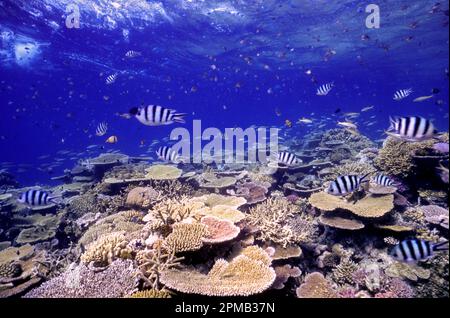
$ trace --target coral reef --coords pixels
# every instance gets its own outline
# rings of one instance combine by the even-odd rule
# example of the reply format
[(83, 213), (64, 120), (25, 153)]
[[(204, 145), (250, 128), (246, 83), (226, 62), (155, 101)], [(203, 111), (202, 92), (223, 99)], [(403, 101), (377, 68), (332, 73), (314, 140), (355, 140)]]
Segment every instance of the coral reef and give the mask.
[(336, 292), (322, 274), (318, 272), (314, 272), (307, 275), (303, 284), (300, 285), (296, 292), (298, 298), (337, 298), (338, 296), (337, 292)]
[(81, 257), (81, 261), (86, 264), (93, 263), (94, 266), (99, 267), (103, 267), (108, 265), (112, 263), (115, 259), (120, 258), (131, 258), (132, 250), (127, 246), (129, 242), (125, 238), (124, 232), (115, 232), (117, 233), (112, 233), (102, 236), (97, 240), (90, 244), (86, 250)]

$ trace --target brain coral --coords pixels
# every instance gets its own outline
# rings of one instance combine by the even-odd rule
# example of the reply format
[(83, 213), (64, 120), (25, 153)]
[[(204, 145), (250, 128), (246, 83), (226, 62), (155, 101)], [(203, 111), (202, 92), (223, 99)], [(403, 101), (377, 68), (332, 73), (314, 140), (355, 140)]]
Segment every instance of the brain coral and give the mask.
[(161, 277), (161, 281), (167, 287), (184, 293), (205, 295), (212, 296), (247, 296), (260, 293), (269, 288), (275, 280), (276, 276), (274, 269), (261, 262), (244, 255), (240, 255), (229, 261), (222, 259), (218, 259), (208, 274), (203, 274), (194, 270), (181, 270), (173, 269), (162, 273)]
[(333, 211), (337, 209), (343, 209), (349, 211), (358, 216), (366, 218), (376, 218), (381, 217), (390, 212), (394, 207), (393, 203), (394, 199), (394, 195), (374, 196), (368, 195), (354, 203), (347, 201), (343, 198), (331, 195), (324, 192), (321, 192), (315, 193), (309, 198), (309, 203), (313, 206), (324, 211)]
[(298, 298), (338, 298), (337, 293), (333, 289), (330, 284), (321, 273), (315, 272), (307, 275), (303, 284), (298, 288), (296, 292)]

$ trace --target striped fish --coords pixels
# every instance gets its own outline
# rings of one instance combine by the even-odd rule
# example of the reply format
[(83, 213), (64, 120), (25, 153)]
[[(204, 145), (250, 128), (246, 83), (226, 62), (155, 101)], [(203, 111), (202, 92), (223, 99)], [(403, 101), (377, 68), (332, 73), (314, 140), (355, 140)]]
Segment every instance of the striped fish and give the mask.
[(401, 242), (395, 246), (391, 253), (391, 256), (398, 261), (405, 262), (414, 262), (426, 260), (434, 256), (436, 252), (440, 251), (444, 251), (448, 250), (448, 246), (448, 241), (443, 242), (439, 243), (430, 243), (432, 242), (416, 239), (409, 239)]
[(390, 122), (391, 124), (386, 134), (399, 139), (412, 142), (429, 140), (435, 138), (437, 134), (437, 131), (431, 121), (422, 117), (414, 116), (410, 117), (402, 117), (390, 118)]
[(107, 85), (111, 85), (112, 84), (117, 80), (118, 74), (119, 73), (115, 73), (110, 75), (106, 78), (106, 81), (105, 81)]
[(369, 174), (363, 175), (365, 176), (352, 175), (340, 176), (335, 180), (331, 182), (326, 192), (329, 194), (337, 196), (344, 196), (358, 190), (363, 182), (367, 182), (369, 180), (365, 180)]
[(288, 152), (280, 152), (278, 155), (278, 163), (288, 166), (294, 166), (300, 164), (302, 161), (299, 159), (293, 154)]
[(154, 126), (169, 125), (175, 123), (185, 123), (184, 117), (187, 114), (178, 113), (174, 110), (165, 108), (161, 106), (153, 105), (149, 105), (138, 108), (138, 107), (130, 109), (129, 113), (134, 116), (143, 124), (149, 126)]
[(132, 50), (130, 50), (125, 53), (125, 57), (129, 58), (133, 58), (141, 56), (141, 52), (136, 51)]
[(328, 83), (321, 86), (317, 89), (316, 95), (320, 96), (324, 96), (328, 95), (334, 86), (334, 83)]
[(159, 159), (168, 162), (176, 163), (180, 162), (180, 158), (178, 154), (169, 147), (165, 146), (161, 147), (156, 151), (158, 158)]
[(98, 137), (104, 136), (107, 132), (108, 128), (108, 124), (105, 122), (103, 122), (99, 124), (96, 129), (96, 136), (100, 136)]
[(54, 197), (50, 197), (50, 196), (47, 192), (40, 190), (29, 190), (23, 193), (22, 193), (18, 201), (19, 202), (23, 204), (27, 204), (31, 206), (45, 206), (55, 202), (51, 201), (56, 198)]
[(388, 186), (394, 186), (394, 181), (388, 177), (382, 174), (377, 174), (373, 179), (374, 183), (379, 184), (377, 185)]
[(407, 97), (413, 93), (412, 87), (408, 89), (404, 89), (396, 91), (393, 98), (394, 100), (399, 101)]

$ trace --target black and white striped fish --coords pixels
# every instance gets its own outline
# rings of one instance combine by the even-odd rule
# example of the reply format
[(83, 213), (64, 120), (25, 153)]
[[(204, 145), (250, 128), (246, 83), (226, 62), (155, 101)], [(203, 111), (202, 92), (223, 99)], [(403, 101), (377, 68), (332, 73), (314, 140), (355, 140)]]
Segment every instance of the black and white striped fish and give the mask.
[(327, 193), (337, 196), (344, 196), (358, 190), (363, 182), (367, 182), (369, 180), (365, 180), (369, 174), (363, 175), (365, 176), (352, 175), (340, 176), (335, 180), (331, 182), (327, 190)]
[(141, 52), (132, 50), (130, 50), (125, 53), (125, 57), (129, 58), (133, 58), (141, 56)]
[(376, 183), (376, 184), (388, 187), (389, 186), (394, 186), (395, 184), (395, 182), (393, 180), (386, 176), (382, 174), (377, 174), (373, 179), (374, 183)]
[(147, 105), (149, 106), (137, 107), (133, 108), (128, 112), (134, 116), (143, 124), (149, 126), (154, 126), (169, 125), (175, 123), (185, 123), (184, 117), (187, 114), (178, 113), (174, 110), (155, 105)]
[(55, 202), (52, 201), (57, 197), (50, 197), (50, 196), (47, 192), (40, 190), (29, 190), (23, 193), (22, 193), (18, 201), (19, 202), (23, 204), (27, 204), (31, 206), (45, 206)]
[(107, 85), (111, 85), (112, 84), (117, 80), (118, 74), (119, 73), (115, 73), (113, 74), (112, 74), (108, 76), (107, 77), (105, 81)]
[(412, 87), (408, 89), (404, 89), (396, 91), (393, 98), (394, 100), (399, 101), (407, 97), (413, 93)]
[(99, 124), (96, 129), (96, 136), (100, 136), (98, 137), (104, 136), (107, 132), (108, 128), (108, 124), (105, 122), (103, 122)]
[(416, 239), (409, 239), (401, 242), (395, 246), (390, 255), (395, 259), (402, 262), (414, 262), (426, 260), (434, 256), (436, 252), (440, 251), (444, 251), (448, 250), (448, 246), (448, 241), (443, 242), (439, 243), (430, 243), (432, 242)]
[(411, 117), (400, 117), (390, 118), (390, 126), (386, 133), (391, 136), (402, 140), (411, 142), (429, 140), (437, 137), (437, 131), (431, 121), (422, 117), (413, 116)]
[(280, 152), (278, 155), (278, 163), (288, 166), (294, 166), (299, 164), (303, 162), (295, 156), (294, 154), (287, 152)]
[(177, 163), (181, 161), (179, 156), (177, 152), (173, 151), (172, 148), (165, 146), (161, 147), (156, 151), (158, 158), (159, 159), (168, 162)]
[(334, 86), (334, 85), (333, 81), (332, 83), (328, 83), (321, 86), (317, 89), (317, 91), (316, 95), (320, 96), (324, 96), (328, 95)]

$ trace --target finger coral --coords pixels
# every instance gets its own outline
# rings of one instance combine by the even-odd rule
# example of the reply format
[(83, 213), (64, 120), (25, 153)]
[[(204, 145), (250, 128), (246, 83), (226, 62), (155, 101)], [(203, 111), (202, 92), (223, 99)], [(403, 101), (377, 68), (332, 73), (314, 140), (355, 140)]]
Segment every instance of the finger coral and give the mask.
[(273, 269), (262, 262), (243, 255), (240, 255), (229, 261), (222, 259), (217, 260), (213, 267), (206, 275), (191, 269), (179, 270), (174, 269), (164, 272), (161, 277), (161, 281), (167, 287), (183, 293), (213, 296), (247, 296), (260, 293), (268, 289), (275, 281), (276, 275)]
[(331, 195), (324, 192), (317, 193), (314, 193), (309, 199), (309, 203), (313, 206), (324, 211), (333, 211), (337, 209), (341, 209), (349, 211), (358, 216), (366, 218), (376, 218), (381, 217), (390, 212), (394, 207), (393, 203), (394, 199), (394, 195), (374, 196), (368, 195), (354, 203), (347, 201), (343, 198)]

